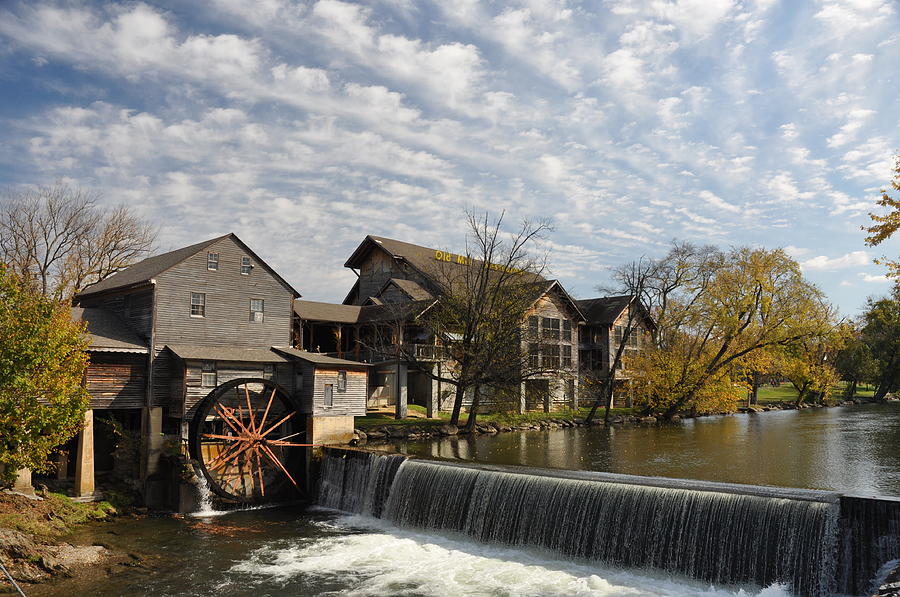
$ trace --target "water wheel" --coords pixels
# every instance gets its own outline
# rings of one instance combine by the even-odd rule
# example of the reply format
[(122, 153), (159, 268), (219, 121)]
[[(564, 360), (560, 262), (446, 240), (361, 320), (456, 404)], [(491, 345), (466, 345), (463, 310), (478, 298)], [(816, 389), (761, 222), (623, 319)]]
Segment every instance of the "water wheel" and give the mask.
[(302, 417), (296, 410), (288, 394), (274, 382), (263, 379), (237, 379), (218, 386), (200, 404), (192, 421), (190, 437), (191, 452), (207, 482), (211, 491), (228, 500), (242, 502), (257, 502), (284, 497), (287, 489), (300, 490), (297, 475), (303, 452), (302, 448), (310, 444), (300, 443), (305, 433), (302, 426)]

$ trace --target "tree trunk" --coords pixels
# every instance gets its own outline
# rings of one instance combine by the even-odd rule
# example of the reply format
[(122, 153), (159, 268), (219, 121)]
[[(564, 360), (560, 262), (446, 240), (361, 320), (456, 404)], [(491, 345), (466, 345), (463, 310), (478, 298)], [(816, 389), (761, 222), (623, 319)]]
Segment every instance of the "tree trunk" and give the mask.
[(474, 430), (480, 398), (480, 387), (475, 385), (473, 392), (473, 397), (466, 423), (465, 429), (471, 433)]
[(750, 400), (750, 405), (758, 405), (758, 393), (760, 382), (761, 375), (757, 372), (752, 372), (752, 382)]
[(857, 388), (858, 383), (856, 379), (853, 379), (847, 387), (844, 394), (845, 399), (852, 400), (856, 394)]
[(590, 411), (588, 415), (585, 420), (585, 425), (589, 426), (593, 419), (595, 415), (597, 409), (603, 402), (605, 395), (606, 383), (604, 383), (593, 403)]
[(450, 424), (458, 426), (465, 389), (465, 385), (457, 384), (455, 393), (454, 404), (450, 421)]
[(615, 386), (614, 379), (611, 379), (610, 381), (604, 388), (606, 396), (606, 405), (604, 419), (604, 425), (608, 424), (609, 417), (614, 395), (614, 388)]

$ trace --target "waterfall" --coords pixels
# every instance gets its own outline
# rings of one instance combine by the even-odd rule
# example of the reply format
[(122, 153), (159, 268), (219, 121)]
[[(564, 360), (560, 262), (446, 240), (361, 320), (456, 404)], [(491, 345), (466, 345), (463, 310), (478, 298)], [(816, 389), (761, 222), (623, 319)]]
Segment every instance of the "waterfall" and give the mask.
[(827, 502), (622, 484), (504, 472), (409, 460), (399, 469), (385, 509), (385, 517), (402, 526), (441, 529), (463, 533), (481, 542), (546, 548), (570, 556), (635, 568), (654, 568), (720, 584), (752, 583), (761, 586), (784, 582), (800, 594), (825, 595), (832, 592), (838, 506)]
[(195, 475), (197, 479), (196, 489), (197, 495), (197, 509), (192, 514), (199, 516), (209, 516), (217, 514), (213, 506), (212, 494), (205, 476), (202, 472), (197, 471)]
[(448, 531), (463, 534), (479, 542), (546, 549), (575, 558), (630, 568), (656, 569), (722, 585), (788, 585), (796, 595), (862, 594), (883, 562), (900, 557), (900, 500), (853, 498), (831, 492), (750, 486), (577, 471), (569, 471), (417, 460), (398, 455), (328, 449), (322, 465), (319, 505), (384, 518), (402, 527)]
[(406, 458), (402, 455), (369, 453), (371, 452), (326, 449), (326, 456), (323, 460), (320, 482), (318, 505), (344, 511), (381, 517), (384, 504), (390, 492), (396, 472)]

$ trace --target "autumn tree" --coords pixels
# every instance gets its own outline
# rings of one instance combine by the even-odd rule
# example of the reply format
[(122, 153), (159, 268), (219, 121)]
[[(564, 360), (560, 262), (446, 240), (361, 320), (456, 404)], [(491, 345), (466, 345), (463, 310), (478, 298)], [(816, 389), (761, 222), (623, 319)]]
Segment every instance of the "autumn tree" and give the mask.
[(81, 383), (87, 363), (87, 342), (82, 325), (71, 321), (69, 309), (42, 295), (0, 263), (0, 464), (4, 465), (4, 477), (7, 481), (19, 469), (45, 470), (49, 467), (48, 456), (55, 447), (66, 442), (80, 430), (89, 396)]
[(21, 279), (32, 285), (43, 295), (61, 301), (142, 259), (154, 247), (155, 229), (141, 220), (126, 206), (102, 208), (97, 194), (59, 182), (54, 185), (16, 191), (7, 191), (0, 206), (0, 260)]
[(833, 326), (831, 311), (819, 289), (803, 279), (799, 266), (782, 251), (743, 247), (724, 252), (711, 248), (677, 244), (666, 258), (659, 285), (664, 291), (664, 300), (656, 299), (657, 346), (636, 356), (629, 367), (642, 378), (637, 384), (642, 399), (649, 409), (662, 411), (664, 417), (670, 417), (687, 405), (727, 402), (748, 358), (761, 350), (790, 345), (805, 339), (818, 337)]
[[(503, 231), (503, 214), (494, 220), (487, 215), (469, 214), (465, 254), (459, 254), (451, 263), (439, 262), (429, 276), (438, 289), (436, 299), (410, 318), (410, 305), (395, 305), (397, 328), (393, 332), (396, 357), (409, 363), (433, 379), (454, 388), (454, 399), (450, 422), (458, 426), (467, 394), (471, 399), (466, 426), (474, 426), (484, 392), (504, 393), (517, 392), (523, 378), (537, 374), (541, 368), (532, 366), (522, 335), (526, 314), (547, 284), (541, 277), (546, 259), (533, 256), (536, 241), (549, 229), (547, 222), (524, 221), (512, 234)], [(441, 367), (434, 367), (434, 355), (420, 353), (415, 346), (402, 342), (405, 328), (416, 327), (424, 336), (436, 339), (444, 362)]]
[(806, 402), (821, 403), (830, 395), (833, 387), (840, 379), (840, 375), (834, 364), (836, 356), (847, 340), (844, 328), (837, 326), (819, 335), (808, 337), (783, 347), (775, 369), (791, 383), (798, 394), (794, 404), (798, 407)]

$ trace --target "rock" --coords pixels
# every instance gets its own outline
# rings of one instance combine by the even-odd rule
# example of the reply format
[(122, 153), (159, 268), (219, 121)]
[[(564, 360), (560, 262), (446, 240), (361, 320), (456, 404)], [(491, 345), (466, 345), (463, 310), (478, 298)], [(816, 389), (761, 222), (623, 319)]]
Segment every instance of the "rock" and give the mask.
[(395, 427), (390, 429), (388, 433), (388, 437), (392, 439), (405, 439), (409, 434), (408, 430), (402, 427)]
[(443, 436), (450, 436), (457, 435), (459, 431), (458, 426), (451, 424), (446, 424), (441, 426), (438, 430), (439, 434)]
[(357, 430), (356, 434), (359, 440), (361, 441), (365, 441), (368, 439), (368, 435), (364, 432), (361, 430)]
[(672, 416), (670, 419), (671, 422), (677, 422), (681, 421), (681, 416), (677, 414), (673, 415)]
[(384, 432), (377, 429), (374, 429), (367, 432), (367, 439), (382, 439), (386, 437), (386, 435)]
[(645, 417), (641, 417), (639, 421), (642, 424), (649, 425), (656, 424), (657, 420), (656, 417), (652, 416), (647, 416)]

